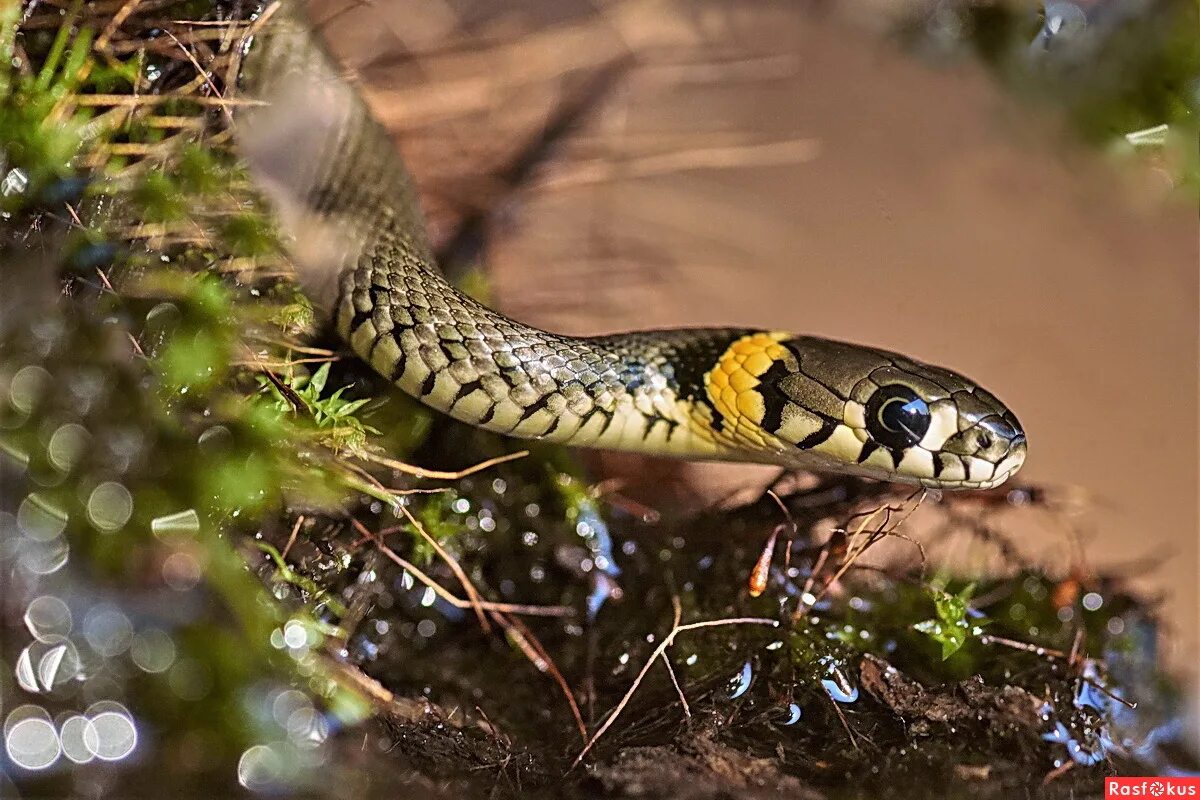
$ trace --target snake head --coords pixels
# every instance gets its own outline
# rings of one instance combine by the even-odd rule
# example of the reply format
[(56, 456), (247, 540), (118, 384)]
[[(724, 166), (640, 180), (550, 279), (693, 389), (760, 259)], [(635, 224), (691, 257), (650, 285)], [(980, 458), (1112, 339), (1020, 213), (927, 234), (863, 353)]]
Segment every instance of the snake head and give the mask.
[[(1025, 433), (1014, 414), (993, 395), (962, 375), (890, 352), (835, 341), (762, 332), (742, 339), (741, 349), (763, 353), (742, 358), (736, 369), (755, 373), (753, 382), (729, 375), (728, 386), (742, 386), (758, 395), (751, 403), (738, 398), (731, 409), (740, 412), (735, 429), (745, 441), (756, 439), (787, 467), (838, 472), (941, 489), (986, 489), (1002, 484), (1022, 466), (1026, 453)], [(718, 400), (718, 409), (732, 404)], [(722, 388), (726, 401), (731, 394)]]

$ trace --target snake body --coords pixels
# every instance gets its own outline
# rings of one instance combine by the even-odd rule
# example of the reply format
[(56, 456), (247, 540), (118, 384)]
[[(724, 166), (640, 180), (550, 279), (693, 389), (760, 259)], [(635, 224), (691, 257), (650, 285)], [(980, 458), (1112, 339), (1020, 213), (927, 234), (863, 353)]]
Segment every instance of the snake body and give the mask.
[(1002, 483), (1023, 465), (1026, 438), (1015, 416), (991, 394), (961, 375), (883, 350), (773, 330), (722, 328), (644, 331), (597, 337), (569, 337), (546, 332), (511, 319), (460, 293), (437, 269), (414, 191), (393, 143), (328, 55), (306, 19), (291, 7), (278, 7), (246, 55), (241, 91), (252, 101), (235, 115), (234, 132), (243, 159), (279, 214), (294, 263), (315, 302), (329, 306), (337, 331), (360, 357), (406, 393), (463, 422), (511, 436), (696, 459), (759, 462), (790, 468), (847, 473), (938, 488), (988, 488)]

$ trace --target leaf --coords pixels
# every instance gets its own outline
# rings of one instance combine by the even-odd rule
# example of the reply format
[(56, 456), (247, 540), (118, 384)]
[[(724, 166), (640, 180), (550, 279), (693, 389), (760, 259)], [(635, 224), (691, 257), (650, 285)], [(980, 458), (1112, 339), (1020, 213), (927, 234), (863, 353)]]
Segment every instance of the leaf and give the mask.
[(349, 402), (340, 408), (338, 412), (338, 416), (346, 416), (350, 415), (369, 402), (371, 398), (363, 398), (358, 400)]
[(937, 618), (923, 621), (914, 625), (914, 629), (927, 635), (942, 646), (942, 657), (944, 661), (963, 647), (969, 635), (975, 635), (980, 632), (987, 619), (976, 620), (974, 625), (967, 619), (970, 610), (969, 601), (975, 589), (974, 584), (970, 584), (957, 594), (953, 594), (937, 589), (931, 589)]
[(328, 377), (330, 367), (330, 363), (326, 361), (312, 376), (309, 383), (309, 388), (314, 392), (314, 397), (319, 396), (324, 387)]

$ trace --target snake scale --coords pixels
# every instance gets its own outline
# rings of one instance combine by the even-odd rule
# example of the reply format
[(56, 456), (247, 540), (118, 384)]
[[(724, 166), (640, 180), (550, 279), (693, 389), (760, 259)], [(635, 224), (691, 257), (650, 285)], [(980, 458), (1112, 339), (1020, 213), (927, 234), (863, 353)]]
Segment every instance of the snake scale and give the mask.
[(380, 374), (423, 403), (466, 423), (510, 436), (695, 459), (758, 462), (796, 469), (837, 472), (938, 488), (989, 488), (1003, 483), (1023, 465), (1026, 437), (1014, 414), (986, 390), (957, 373), (879, 349), (772, 330), (713, 328), (643, 331), (596, 337), (559, 336), (512, 320), (460, 293), (437, 269), (411, 182), (390, 138), (336, 66), (302, 12), (288, 5), (275, 5), (245, 54), (240, 91), (250, 102), (239, 105), (232, 126), (241, 156), (277, 213), (302, 282), (317, 304), (328, 308), (340, 337)]

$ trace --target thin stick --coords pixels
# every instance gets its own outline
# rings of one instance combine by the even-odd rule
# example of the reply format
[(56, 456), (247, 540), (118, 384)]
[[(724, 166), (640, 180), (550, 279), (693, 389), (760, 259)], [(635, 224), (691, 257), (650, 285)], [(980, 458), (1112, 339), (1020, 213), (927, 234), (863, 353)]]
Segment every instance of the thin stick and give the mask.
[(1066, 658), (1068, 654), (1060, 650), (1042, 647), (1040, 646), (990, 634), (984, 634), (979, 637), (981, 644), (999, 644), (1014, 649), (1052, 658)]
[(492, 458), (460, 471), (450, 472), (426, 469), (365, 451), (355, 454), (359, 458), (389, 467), (398, 471), (418, 477), (442, 480), (457, 480), (487, 469), (493, 466), (522, 458), (529, 455), (529, 451), (524, 450)]
[(398, 505), (399, 509), (408, 521), (424, 539), (446, 563), (458, 579), (466, 592), (482, 629), (485, 633), (489, 633), (491, 628), (480, 605), (482, 598), (471, 580), (456, 559), (447, 551), (424, 528), (421, 522), (403, 505)]
[[(461, 609), (473, 608), (471, 603), (452, 594), (410, 562), (401, 557), (388, 547), (356, 519), (350, 519), (351, 523), (363, 536), (372, 541), (381, 552), (396, 564), (409, 572), (418, 580), (430, 588), (441, 598), (455, 607)], [(486, 610), (531, 616), (560, 617), (571, 616), (575, 611), (567, 606), (542, 606), (504, 603), (481, 600), (478, 606)]]
[(598, 740), (614, 723), (629, 702), (652, 665), (663, 655), (679, 633), (703, 628), (742, 624), (777, 626), (778, 622), (772, 619), (749, 617), (741, 617), (703, 621), (674, 626), (645, 663), (627, 692), (577, 756), (572, 763), (570, 769), (574, 769), (591, 749)]
[(518, 646), (535, 667), (551, 676), (566, 699), (574, 718), (582, 740), (586, 745), (587, 739), (587, 730), (573, 692), (555, 662), (538, 639), (522, 621), (493, 612), (493, 616), (515, 640)]
[(301, 515), (296, 519), (289, 537), (281, 554), (281, 558), (286, 559), (287, 555), (297, 538), (299, 531), (305, 520), (305, 516)]
[[(661, 656), (661, 657), (671, 679), (673, 685), (679, 697), (686, 718), (691, 719), (691, 715), (690, 706), (677, 678), (670, 660), (665, 652)], [(672, 603), (674, 616), (673, 623), (673, 628), (678, 627), (681, 620), (681, 615), (682, 611), (680, 602), (677, 595), (672, 595)]]

